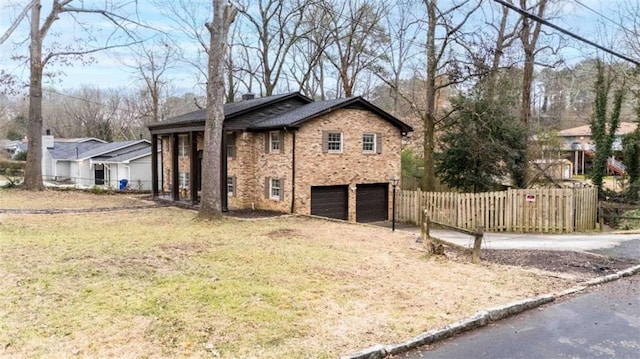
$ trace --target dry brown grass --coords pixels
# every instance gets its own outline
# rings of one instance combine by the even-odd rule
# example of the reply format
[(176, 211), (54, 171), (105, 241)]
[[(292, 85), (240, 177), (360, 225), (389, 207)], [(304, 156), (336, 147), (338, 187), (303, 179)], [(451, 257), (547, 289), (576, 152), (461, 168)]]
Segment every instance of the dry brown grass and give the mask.
[[(4, 215), (0, 228), (0, 356), (24, 358), (37, 357), (210, 357), (214, 354), (224, 358), (332, 358), (378, 343), (395, 343), (429, 329), (439, 327), (488, 307), (569, 286), (572, 281), (543, 276), (538, 272), (497, 265), (474, 265), (443, 258), (428, 258), (413, 249), (414, 235), (382, 228), (293, 217), (254, 221), (228, 219), (218, 222), (194, 221), (194, 212), (171, 207), (124, 212), (46, 215)], [(14, 198), (24, 193), (10, 194)]]
[(50, 189), (40, 192), (34, 192), (15, 189), (4, 189), (0, 188), (0, 209), (68, 209), (91, 208), (129, 207), (143, 205), (151, 202), (142, 200), (143, 196), (139, 195), (123, 194), (112, 194), (96, 195), (88, 192), (84, 192), (73, 190), (54, 190)]

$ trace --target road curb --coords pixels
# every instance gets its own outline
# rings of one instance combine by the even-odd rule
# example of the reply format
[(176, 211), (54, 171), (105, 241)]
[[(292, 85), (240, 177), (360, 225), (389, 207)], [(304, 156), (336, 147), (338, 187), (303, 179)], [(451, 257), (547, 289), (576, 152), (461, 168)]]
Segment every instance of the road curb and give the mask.
[(472, 316), (450, 324), (445, 327), (424, 332), (411, 339), (400, 343), (387, 345), (377, 344), (357, 352), (344, 356), (339, 359), (382, 359), (388, 356), (401, 354), (425, 345), (432, 344), (464, 332), (483, 327), (494, 321), (498, 321), (551, 302), (561, 297), (583, 291), (590, 287), (609, 282), (640, 273), (640, 265), (639, 265), (602, 277), (595, 278), (563, 291), (555, 293), (542, 295), (517, 301), (478, 312)]

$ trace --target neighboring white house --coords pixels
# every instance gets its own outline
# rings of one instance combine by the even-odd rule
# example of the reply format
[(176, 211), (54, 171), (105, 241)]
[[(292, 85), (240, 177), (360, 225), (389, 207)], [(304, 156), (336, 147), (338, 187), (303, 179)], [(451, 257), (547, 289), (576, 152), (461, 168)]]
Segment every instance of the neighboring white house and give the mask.
[(82, 187), (104, 186), (119, 189), (125, 179), (131, 189), (149, 190), (151, 186), (151, 143), (147, 140), (140, 140), (113, 142), (109, 143), (96, 138), (56, 139), (51, 135), (45, 135), (42, 140), (43, 152), (42, 167), (43, 179), (47, 181), (68, 181)]
[(2, 141), (2, 145), (7, 153), (12, 157), (13, 157), (18, 154), (24, 152), (26, 152), (28, 147), (28, 143), (24, 140), (19, 140), (21, 141)]

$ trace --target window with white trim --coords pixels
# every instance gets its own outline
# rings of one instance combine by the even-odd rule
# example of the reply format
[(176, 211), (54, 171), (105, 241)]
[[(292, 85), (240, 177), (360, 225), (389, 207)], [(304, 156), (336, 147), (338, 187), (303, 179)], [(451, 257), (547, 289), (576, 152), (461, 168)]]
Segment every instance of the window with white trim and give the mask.
[(188, 172), (179, 172), (179, 187), (182, 189), (187, 189), (189, 186), (189, 177), (190, 177)]
[(269, 152), (272, 153), (280, 153), (282, 144), (280, 131), (271, 131), (269, 134)]
[(365, 133), (364, 135), (363, 133), (362, 143), (362, 147), (363, 153), (376, 153), (376, 134), (370, 133)]
[(341, 153), (342, 151), (342, 133), (338, 132), (329, 132), (327, 136), (327, 148), (328, 152), (333, 153)]
[(235, 182), (235, 178), (234, 176), (231, 176), (227, 177), (227, 188), (228, 196), (232, 197), (235, 196), (236, 187)]
[(270, 199), (276, 200), (280, 200), (282, 191), (281, 184), (281, 180), (272, 178), (271, 180), (270, 178), (270, 187), (269, 191), (270, 195)]
[(187, 157), (188, 155), (188, 135), (178, 135), (178, 155), (181, 157)]

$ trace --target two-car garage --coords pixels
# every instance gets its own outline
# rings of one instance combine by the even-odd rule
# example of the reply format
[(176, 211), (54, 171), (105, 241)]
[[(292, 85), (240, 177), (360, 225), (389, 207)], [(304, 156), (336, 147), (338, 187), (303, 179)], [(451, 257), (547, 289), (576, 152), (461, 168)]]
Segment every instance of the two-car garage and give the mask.
[[(355, 202), (356, 222), (362, 222), (383, 221), (388, 219), (388, 183), (376, 183), (372, 184), (356, 184)], [(349, 208), (349, 185), (338, 185), (334, 186), (311, 186), (311, 214), (314, 215), (345, 220), (348, 220)]]

